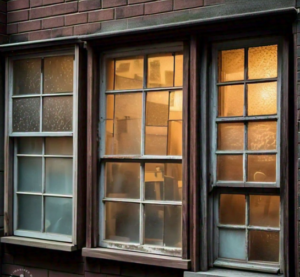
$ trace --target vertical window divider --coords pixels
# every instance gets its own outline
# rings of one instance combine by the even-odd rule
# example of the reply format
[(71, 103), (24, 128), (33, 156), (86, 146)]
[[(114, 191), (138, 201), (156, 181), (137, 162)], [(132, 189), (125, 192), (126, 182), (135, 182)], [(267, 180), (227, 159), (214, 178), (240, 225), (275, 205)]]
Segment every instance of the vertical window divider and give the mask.
[(40, 83), (41, 81), (40, 88), (40, 132), (42, 132), (43, 126), (42, 128), (43, 120), (43, 99), (44, 83), (44, 58), (42, 58), (41, 61), (41, 78)]
[(145, 199), (144, 194), (145, 188), (144, 183), (144, 179), (145, 173), (144, 175), (145, 169), (145, 162), (141, 162), (140, 167), (141, 172), (140, 173), (140, 212), (140, 245), (142, 245), (144, 244), (145, 228), (144, 229), (145, 223), (144, 206), (143, 202)]
[(45, 195), (44, 197), (45, 191), (45, 171), (46, 173), (45, 166), (46, 166), (45, 159), (45, 144), (46, 140), (47, 139), (43, 138), (42, 149), (42, 232), (45, 232)]
[(246, 226), (245, 232), (246, 250), (245, 248), (246, 253), (245, 254), (247, 263), (249, 260), (249, 242), (249, 229), (248, 231), (249, 223), (249, 215), (250, 205), (249, 201), (250, 197), (247, 193), (245, 196), (246, 206), (245, 213), (245, 228)]

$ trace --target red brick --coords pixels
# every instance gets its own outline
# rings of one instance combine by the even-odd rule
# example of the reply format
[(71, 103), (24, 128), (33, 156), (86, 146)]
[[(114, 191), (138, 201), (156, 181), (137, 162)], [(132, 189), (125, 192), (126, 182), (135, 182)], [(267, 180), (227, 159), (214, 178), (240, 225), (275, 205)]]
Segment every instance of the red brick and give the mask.
[(128, 4), (133, 4), (144, 3), (154, 1), (152, 0), (128, 0)]
[(103, 0), (103, 8), (107, 8), (120, 6), (125, 5), (127, 4), (127, 0)]
[(77, 2), (71, 2), (69, 3), (68, 3), (52, 6), (52, 15), (66, 14), (69, 13), (77, 12), (78, 10)]
[(0, 12), (6, 12), (7, 10), (7, 5), (6, 1), (2, 1), (0, 0)]
[(88, 21), (90, 22), (103, 21), (110, 20), (114, 19), (114, 9), (109, 9), (107, 10), (103, 10), (94, 12), (90, 12), (88, 15)]
[(29, 39), (29, 35), (28, 33), (24, 33), (22, 34), (16, 34), (9, 36), (9, 42), (13, 43), (17, 42), (21, 42), (28, 41)]
[(174, 0), (174, 10), (185, 9), (189, 8), (193, 8), (203, 6), (203, 0), (190, 0), (186, 1), (178, 0)]
[(30, 41), (35, 40), (40, 40), (47, 39), (51, 38), (51, 30), (41, 30), (43, 31), (34, 32), (30, 32), (29, 35), (29, 39)]
[(27, 267), (25, 269), (25, 277), (31, 277), (35, 276), (42, 277), (48, 277), (48, 271), (44, 269), (40, 269)]
[(2, 35), (6, 35), (7, 33), (7, 24), (0, 23), (0, 34)]
[[(150, 3), (145, 4), (145, 14), (152, 14), (165, 12), (172, 11), (173, 7), (173, 5), (172, 0), (164, 0), (166, 1), (162, 1)], [(189, 1), (191, 0), (187, 0)]]
[(7, 10), (10, 11), (24, 9), (29, 8), (29, 0), (16, 0), (12, 1), (8, 1), (7, 4)]
[(72, 26), (73, 27), (69, 27), (53, 29), (51, 30), (52, 32), (51, 37), (54, 38), (59, 37), (72, 36), (74, 31), (74, 27)]
[(37, 21), (32, 21), (20, 23), (18, 25), (18, 32), (25, 32), (37, 30), (41, 29), (41, 20), (35, 20)]
[(30, 12), (30, 19), (42, 18), (43, 17), (48, 17), (52, 15), (52, 12), (51, 7), (40, 7), (42, 8), (31, 9)]
[(73, 274), (65, 273), (61, 272), (49, 271), (49, 277), (84, 277), (81, 275)]
[(0, 13), (0, 22), (2, 23), (6, 23), (7, 21), (7, 17), (5, 13)]
[(42, 21), (42, 27), (43, 29), (52, 28), (60, 27), (64, 26), (64, 17), (62, 16), (58, 17), (56, 17), (44, 19)]
[(43, 0), (30, 0), (30, 6), (31, 8), (41, 6), (43, 5)]
[(74, 35), (79, 35), (90, 34), (95, 33), (101, 29), (101, 23), (90, 23), (92, 24), (88, 24), (78, 25), (74, 27)]
[(206, 6), (213, 5), (224, 4), (225, 0), (204, 0), (204, 5)]
[(81, 1), (77, 4), (79, 5), (78, 8), (79, 12), (84, 11), (92, 10), (96, 10), (101, 8), (101, 1), (99, 0), (89, 0), (85, 1)]
[(43, 0), (43, 5), (51, 5), (55, 4), (62, 3), (65, 1), (63, 0)]
[(142, 4), (138, 5), (130, 6), (116, 8), (116, 19), (119, 19), (131, 17), (142, 15), (143, 15), (144, 11), (144, 5)]
[(88, 14), (86, 13), (80, 13), (82, 14), (78, 14), (70, 15), (65, 17), (65, 25), (74, 25), (78, 24), (87, 23)]
[(29, 19), (29, 16), (28, 11), (21, 11), (17, 12), (11, 12), (7, 14), (7, 22), (9, 23), (13, 22), (24, 21)]

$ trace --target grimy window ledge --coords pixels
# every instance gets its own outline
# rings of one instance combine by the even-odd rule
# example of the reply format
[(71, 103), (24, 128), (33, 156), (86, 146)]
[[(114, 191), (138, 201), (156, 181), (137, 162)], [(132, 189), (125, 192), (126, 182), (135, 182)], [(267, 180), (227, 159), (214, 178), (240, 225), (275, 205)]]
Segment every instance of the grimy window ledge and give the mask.
[(161, 255), (147, 254), (136, 252), (132, 252), (128, 251), (111, 249), (101, 248), (82, 248), (82, 256), (86, 257), (103, 259), (120, 261), (123, 262), (127, 262), (140, 264), (144, 264), (158, 266), (188, 270), (190, 267), (190, 260), (185, 260), (177, 257), (163, 256)]
[(184, 277), (276, 277), (284, 277), (284, 275), (272, 274), (266, 274), (258, 272), (248, 272), (237, 270), (221, 269), (213, 268), (208, 271), (204, 272), (184, 272)]

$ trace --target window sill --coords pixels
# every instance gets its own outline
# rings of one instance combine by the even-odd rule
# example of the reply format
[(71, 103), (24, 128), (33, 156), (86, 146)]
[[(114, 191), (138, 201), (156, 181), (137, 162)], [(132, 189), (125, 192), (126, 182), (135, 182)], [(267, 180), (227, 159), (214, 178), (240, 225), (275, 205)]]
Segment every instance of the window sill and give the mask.
[(186, 270), (190, 268), (190, 260), (184, 260), (180, 258), (167, 256), (140, 253), (138, 252), (134, 252), (119, 250), (110, 249), (102, 248), (94, 248), (96, 249), (88, 248), (82, 248), (82, 256), (86, 257), (113, 260), (124, 262), (129, 262), (134, 263), (151, 265), (158, 266), (182, 269)]
[(217, 269), (213, 268), (208, 271), (204, 272), (184, 272), (184, 277), (274, 277), (284, 277), (284, 275), (267, 274), (263, 273), (264, 274), (257, 272), (249, 272), (236, 270), (222, 269)]
[(69, 243), (65, 243), (53, 241), (49, 241), (37, 239), (28, 238), (12, 236), (8, 236), (6, 237), (2, 237), (1, 239), (1, 243), (4, 243), (18, 245), (33, 247), (48, 249), (55, 250), (70, 252), (77, 250), (77, 247), (74, 245)]

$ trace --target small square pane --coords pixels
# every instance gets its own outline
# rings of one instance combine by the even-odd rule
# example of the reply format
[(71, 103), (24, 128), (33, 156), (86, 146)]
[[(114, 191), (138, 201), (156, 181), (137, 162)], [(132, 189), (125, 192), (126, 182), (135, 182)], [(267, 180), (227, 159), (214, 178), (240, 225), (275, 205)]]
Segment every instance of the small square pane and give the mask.
[(165, 246), (170, 247), (181, 248), (182, 246), (182, 210), (181, 206), (164, 205), (164, 244)]
[(163, 246), (164, 244), (163, 238), (164, 232), (164, 206), (162, 205), (145, 205), (145, 244)]
[(169, 93), (170, 92), (167, 91), (163, 92), (148, 92), (147, 94), (146, 109), (146, 126), (167, 126), (168, 122), (169, 110)]
[(73, 155), (73, 143), (72, 138), (66, 137), (61, 137), (57, 138), (47, 137), (46, 140), (45, 151), (46, 155)]
[(222, 224), (241, 225), (245, 225), (246, 201), (245, 195), (229, 194), (221, 194), (220, 197), (219, 218), (219, 222)]
[(170, 101), (169, 108), (170, 106), (169, 115), (169, 120), (182, 120), (182, 115), (183, 99), (183, 95), (182, 91), (172, 91), (174, 92), (170, 92)]
[(106, 62), (106, 90), (114, 90), (114, 80), (115, 64), (115, 60), (113, 59), (108, 59)]
[(217, 180), (222, 181), (243, 181), (243, 155), (218, 155), (217, 158)]
[(248, 155), (248, 174), (247, 179), (248, 181), (257, 182), (276, 182), (276, 155)]
[(167, 145), (168, 131), (167, 127), (154, 127), (146, 126), (145, 131), (145, 154), (148, 155), (166, 155), (167, 153)]
[(115, 98), (114, 100), (115, 96), (110, 94), (108, 95), (106, 95), (106, 119), (113, 120), (114, 118), (114, 112)]
[(175, 57), (175, 75), (174, 86), (182, 86), (183, 84), (183, 54), (176, 54)]
[(218, 124), (218, 150), (243, 150), (244, 148), (244, 123), (222, 123)]
[(182, 121), (169, 121), (168, 130), (168, 155), (177, 155), (181, 156), (182, 154)]
[(28, 137), (24, 137), (22, 138), (18, 138), (18, 154), (42, 154), (43, 138)]

